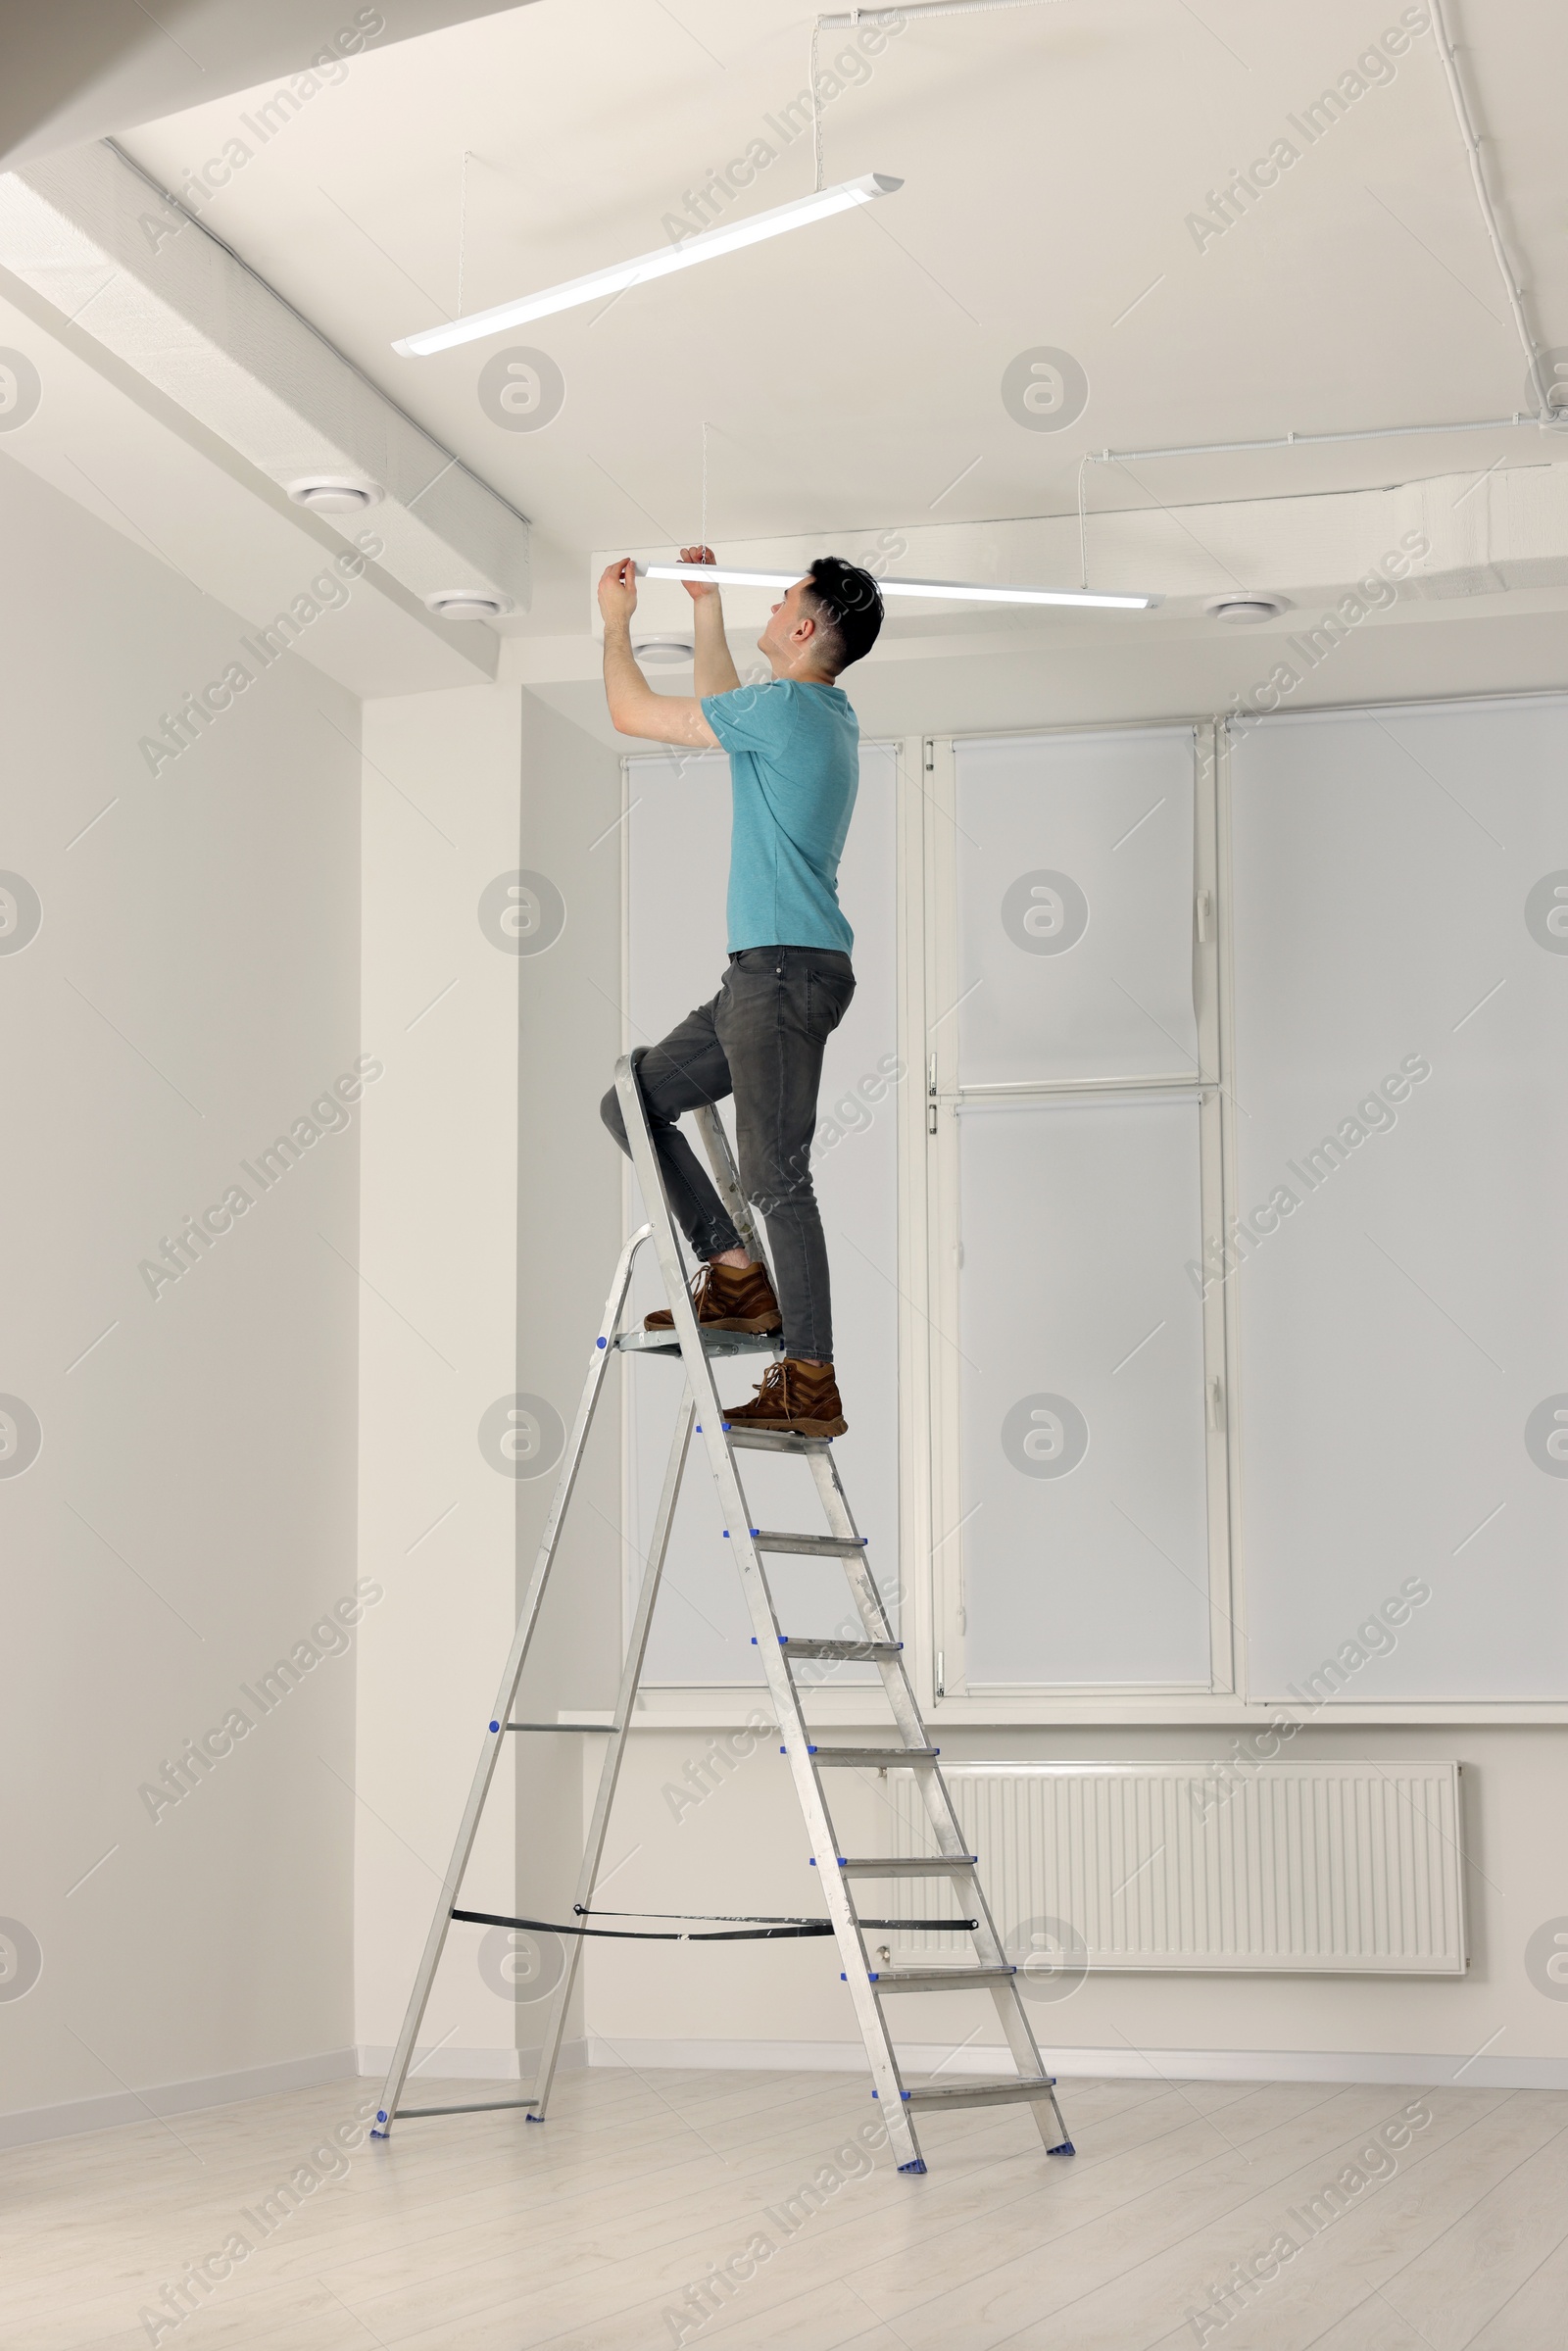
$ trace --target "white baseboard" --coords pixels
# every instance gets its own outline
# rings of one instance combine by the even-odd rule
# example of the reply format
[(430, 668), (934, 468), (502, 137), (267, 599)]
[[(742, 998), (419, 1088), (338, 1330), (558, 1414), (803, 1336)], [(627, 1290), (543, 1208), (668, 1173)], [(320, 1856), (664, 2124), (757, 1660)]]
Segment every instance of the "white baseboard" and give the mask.
[[(421, 2075), (428, 2080), (514, 2082), (534, 2079), (538, 2050), (510, 2047), (460, 2046), (445, 2043), (416, 2047), (411, 2066), (407, 2096), (412, 2103)], [(359, 2075), (373, 2080), (384, 2079), (391, 2065), (393, 2044), (360, 2044), (357, 2053)], [(583, 2042), (564, 2041), (559, 2062), (561, 2071), (578, 2070), (588, 2062)]]
[[(1048, 2064), (1058, 2077), (1240, 2082), (1288, 2082), (1568, 2090), (1568, 2060), (1551, 2057), (1515, 2058), (1416, 2053), (1161, 2049), (1139, 2052), (1125, 2045), (1107, 2048), (1042, 2046)], [(607, 2038), (589, 2035), (586, 2062), (595, 2067), (616, 2067), (864, 2073), (866, 2061), (859, 2043), (706, 2039)], [(948, 2044), (905, 2045), (899, 2053), (906, 2073), (939, 2072), (952, 2076), (1007, 2073), (1011, 2065), (1004, 2045), (968, 2044), (956, 2052)]]
[(16, 2146), (148, 2121), (148, 2117), (185, 2113), (356, 2077), (360, 2070), (352, 2047), (191, 2081), (149, 2086), (137, 2092), (116, 2092), (0, 2116), (0, 2147)]
[[(1140, 2052), (1123, 2046), (1044, 2048), (1047, 2062), (1060, 2078), (1285, 2082), (1568, 2090), (1568, 2058), (1415, 2053), (1160, 2049)], [(174, 2115), (351, 2079), (384, 2077), (392, 2055), (391, 2044), (368, 2044), (219, 2075), (0, 2115), (0, 2149), (140, 2123), (152, 2115)], [(863, 2075), (865, 2060), (858, 2042), (591, 2037), (564, 2045), (560, 2066), (571, 2072), (586, 2066), (655, 2069), (825, 2072)], [(449, 2045), (416, 2053), (416, 2065), (429, 2064), (429, 2080), (518, 2082), (533, 2053), (513, 2048), (453, 2048)], [(916, 2044), (900, 2052), (907, 2071), (965, 2075), (1006, 2072), (1009, 2062), (1003, 2046)]]

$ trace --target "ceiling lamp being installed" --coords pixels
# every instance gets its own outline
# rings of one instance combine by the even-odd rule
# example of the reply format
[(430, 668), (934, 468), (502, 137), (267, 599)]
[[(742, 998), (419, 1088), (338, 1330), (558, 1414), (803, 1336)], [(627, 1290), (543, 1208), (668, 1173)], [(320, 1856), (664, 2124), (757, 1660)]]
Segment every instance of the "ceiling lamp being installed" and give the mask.
[(657, 251), (395, 341), (392, 348), (405, 356), (428, 356), (605, 297), (869, 203), (901, 189), (903, 180), (874, 172), (753, 216), (701, 231)]
[[(943, 600), (957, 600), (1015, 605), (1079, 607), (1124, 610), (1152, 610), (1164, 601), (1159, 594), (1120, 594), (1059, 589), (882, 577), (877, 584), (883, 597), (902, 595)], [(787, 589), (803, 576), (802, 572), (747, 569), (719, 565), (679, 563), (637, 563), (636, 572), (651, 579)]]

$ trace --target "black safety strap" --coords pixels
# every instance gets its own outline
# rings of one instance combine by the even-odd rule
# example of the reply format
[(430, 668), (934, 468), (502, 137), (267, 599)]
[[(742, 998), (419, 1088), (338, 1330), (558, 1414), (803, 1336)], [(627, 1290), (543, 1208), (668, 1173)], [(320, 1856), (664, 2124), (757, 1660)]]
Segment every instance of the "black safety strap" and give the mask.
[[(801, 1938), (832, 1935), (833, 1923), (826, 1919), (806, 1918), (754, 1921), (744, 1925), (701, 1933), (656, 1930), (609, 1929), (547, 1922), (453, 1908), (450, 1915), (454, 1921), (580, 1937), (696, 1941)], [(958, 1931), (973, 1932), (979, 1922), (963, 1920), (865, 1920), (858, 1921), (862, 1927), (910, 1932)], [(589, 1913), (579, 1911), (579, 1915), (699, 1917), (712, 1914)]]

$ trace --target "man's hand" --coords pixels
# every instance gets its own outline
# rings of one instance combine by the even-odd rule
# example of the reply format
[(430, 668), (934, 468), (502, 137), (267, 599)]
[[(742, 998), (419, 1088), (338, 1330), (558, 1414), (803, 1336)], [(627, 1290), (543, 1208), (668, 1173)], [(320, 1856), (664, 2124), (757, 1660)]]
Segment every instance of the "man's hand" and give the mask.
[(597, 594), (600, 612), (608, 627), (618, 621), (628, 627), (637, 602), (636, 572), (633, 559), (627, 557), (610, 564), (599, 579)]
[[(680, 549), (679, 560), (684, 564), (713, 564), (717, 561), (711, 549), (706, 546), (692, 546)], [(717, 587), (688, 580), (683, 583), (694, 602), (699, 604), (719, 594)]]

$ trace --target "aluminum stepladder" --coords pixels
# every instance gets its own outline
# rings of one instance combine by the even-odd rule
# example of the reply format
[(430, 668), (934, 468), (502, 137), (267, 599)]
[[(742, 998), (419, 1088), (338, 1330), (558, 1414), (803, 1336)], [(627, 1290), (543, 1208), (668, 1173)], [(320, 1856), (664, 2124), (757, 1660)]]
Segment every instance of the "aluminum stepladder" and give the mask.
[[(753, 1622), (754, 1636), (870, 2071), (900, 2171), (925, 2172), (913, 2121), (916, 2113), (1027, 2102), (1050, 2155), (1074, 2152), (1019, 1992), (947, 1788), (851, 1511), (829, 1441), (726, 1424), (714, 1382), (715, 1357), (777, 1348), (775, 1340), (700, 1331), (631, 1057), (618, 1061), (615, 1079), (633, 1162), (649, 1217), (621, 1251), (517, 1625), (371, 2134), (384, 2139), (397, 2118), (521, 2108), (530, 2122), (546, 2116), (581, 1951), (580, 1938), (567, 1936), (565, 1965), (552, 1998), (533, 2096), (413, 2109), (400, 2104), (418, 2032), (453, 1917), (478, 1917), (456, 1907), (490, 1785), (512, 1712), (612, 1353), (680, 1353), (686, 1384), (655, 1521), (577, 1886), (574, 1915), (590, 1911), (680, 1487), (694, 1433), (703, 1441)], [(883, 2003), (901, 1992), (976, 1989), (991, 1993), (1015, 2070), (1011, 2076), (905, 2086)], [(855, 1902), (856, 1882), (946, 1879), (972, 1922), (973, 1965), (875, 1969)], [(929, 1857), (848, 1856), (840, 1852), (822, 1780), (826, 1771), (910, 1769), (922, 1793), (937, 1850)], [(838, 1746), (813, 1741), (793, 1669), (805, 1661), (873, 1662), (897, 1736), (887, 1746)], [(789, 1554), (840, 1559), (863, 1629), (863, 1640), (820, 1639), (781, 1632), (763, 1557)], [(802, 1457), (809, 1470), (829, 1532), (811, 1535), (760, 1529), (752, 1523), (735, 1456), (747, 1448)], [(619, 1331), (637, 1252), (652, 1238), (674, 1324), (673, 1336)], [(710, 1105), (695, 1115), (717, 1188), (736, 1229), (757, 1257), (764, 1253), (716, 1111)]]

